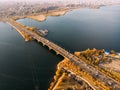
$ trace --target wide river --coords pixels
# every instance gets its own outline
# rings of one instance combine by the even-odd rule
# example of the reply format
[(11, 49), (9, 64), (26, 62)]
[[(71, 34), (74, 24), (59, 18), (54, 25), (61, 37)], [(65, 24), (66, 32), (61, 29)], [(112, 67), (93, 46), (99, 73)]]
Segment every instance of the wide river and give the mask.
[[(120, 6), (108, 6), (106, 7), (102, 7), (99, 9), (89, 9), (87, 8), (74, 10), (70, 12), (63, 16), (54, 17), (50, 16), (47, 17), (46, 21), (40, 22), (35, 21), (27, 18), (18, 20), (17, 21), (26, 25), (48, 30), (49, 31), (48, 36), (44, 37), (50, 40), (69, 51), (73, 53), (75, 51), (80, 51), (84, 50), (88, 48), (93, 48), (109, 50), (113, 49), (114, 50), (118, 52), (120, 52)], [(61, 61), (63, 59), (61, 56), (57, 56), (54, 51), (49, 51), (47, 47), (43, 47), (42, 44), (40, 44), (35, 41), (25, 42), (18, 32), (5, 23), (0, 22), (0, 90), (34, 90), (36, 86), (39, 86), (40, 90), (47, 90), (48, 87), (50, 82), (53, 78), (53, 76), (55, 72), (57, 63)]]

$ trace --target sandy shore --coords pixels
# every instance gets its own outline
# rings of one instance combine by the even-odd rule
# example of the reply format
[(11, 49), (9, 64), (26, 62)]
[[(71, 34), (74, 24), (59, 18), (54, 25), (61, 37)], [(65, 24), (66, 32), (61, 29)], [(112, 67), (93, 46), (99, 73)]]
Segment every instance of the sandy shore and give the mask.
[(46, 19), (46, 15), (37, 15), (33, 16), (28, 16), (26, 17), (34, 20), (41, 21), (47, 20)]
[(54, 11), (48, 13), (47, 16), (59, 16), (64, 15), (70, 10), (66, 10), (58, 11), (54, 10)]
[[(65, 8), (57, 10), (51, 10), (47, 12), (45, 11), (40, 13), (36, 13), (28, 15), (20, 16), (19, 15), (13, 16), (8, 17), (14, 20), (22, 19), (27, 18), (29, 18), (40, 22), (45, 21), (47, 16), (59, 16), (64, 15), (68, 12), (82, 7), (74, 7), (72, 8)], [(0, 20), (1, 22), (1, 17)]]
[(56, 10), (53, 10), (51, 11), (46, 14), (46, 13), (39, 15), (31, 15), (26, 17), (34, 20), (39, 21), (41, 21), (39, 22), (46, 20), (46, 17), (49, 16), (59, 16), (64, 15), (70, 10), (58, 10), (60, 11)]

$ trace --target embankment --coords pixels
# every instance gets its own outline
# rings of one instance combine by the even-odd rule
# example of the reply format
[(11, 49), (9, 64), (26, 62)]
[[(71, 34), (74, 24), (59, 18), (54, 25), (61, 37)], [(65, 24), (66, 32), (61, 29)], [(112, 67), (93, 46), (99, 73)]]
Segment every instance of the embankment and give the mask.
[(70, 10), (53, 10), (51, 11), (50, 11), (47, 13), (42, 14), (38, 15), (30, 15), (26, 17), (40, 22), (45, 21), (47, 16), (59, 16), (64, 15)]

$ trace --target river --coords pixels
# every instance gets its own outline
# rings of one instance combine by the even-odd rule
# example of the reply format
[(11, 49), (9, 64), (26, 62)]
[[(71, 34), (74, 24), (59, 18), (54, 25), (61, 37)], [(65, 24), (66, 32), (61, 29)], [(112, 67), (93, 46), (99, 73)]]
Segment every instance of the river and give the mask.
[[(55, 17), (49, 16), (47, 17), (46, 21), (40, 22), (35, 21), (27, 18), (18, 20), (17, 21), (26, 25), (48, 30), (49, 32), (47, 36), (44, 37), (48, 39), (59, 45), (69, 51), (73, 53), (75, 51), (80, 51), (84, 50), (88, 48), (93, 48), (109, 50), (113, 49), (114, 50), (120, 53), (120, 6), (108, 6), (106, 7), (102, 7), (99, 9), (87, 9), (89, 8), (81, 9), (77, 9), (67, 13), (66, 15), (62, 16)], [(38, 85), (40, 89), (41, 90), (47, 90), (49, 84), (52, 79), (55, 72), (57, 63), (61, 61), (63, 59), (61, 56), (57, 56), (54, 51), (49, 51), (48, 47), (44, 47), (40, 44), (35, 41), (25, 42), (18, 32), (5, 23), (0, 22), (0, 90), (34, 90), (35, 86)]]

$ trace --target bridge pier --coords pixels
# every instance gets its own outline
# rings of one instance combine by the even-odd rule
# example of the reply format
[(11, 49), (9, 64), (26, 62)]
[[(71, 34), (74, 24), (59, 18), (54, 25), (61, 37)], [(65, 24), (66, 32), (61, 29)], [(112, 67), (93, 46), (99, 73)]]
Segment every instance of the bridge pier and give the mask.
[(36, 39), (38, 43), (41, 41)]
[(53, 49), (52, 48), (48, 46), (49, 50)]
[(55, 51), (57, 55), (60, 55), (60, 53), (56, 51)]
[(43, 43), (42, 42), (43, 46), (44, 46), (47, 44)]

